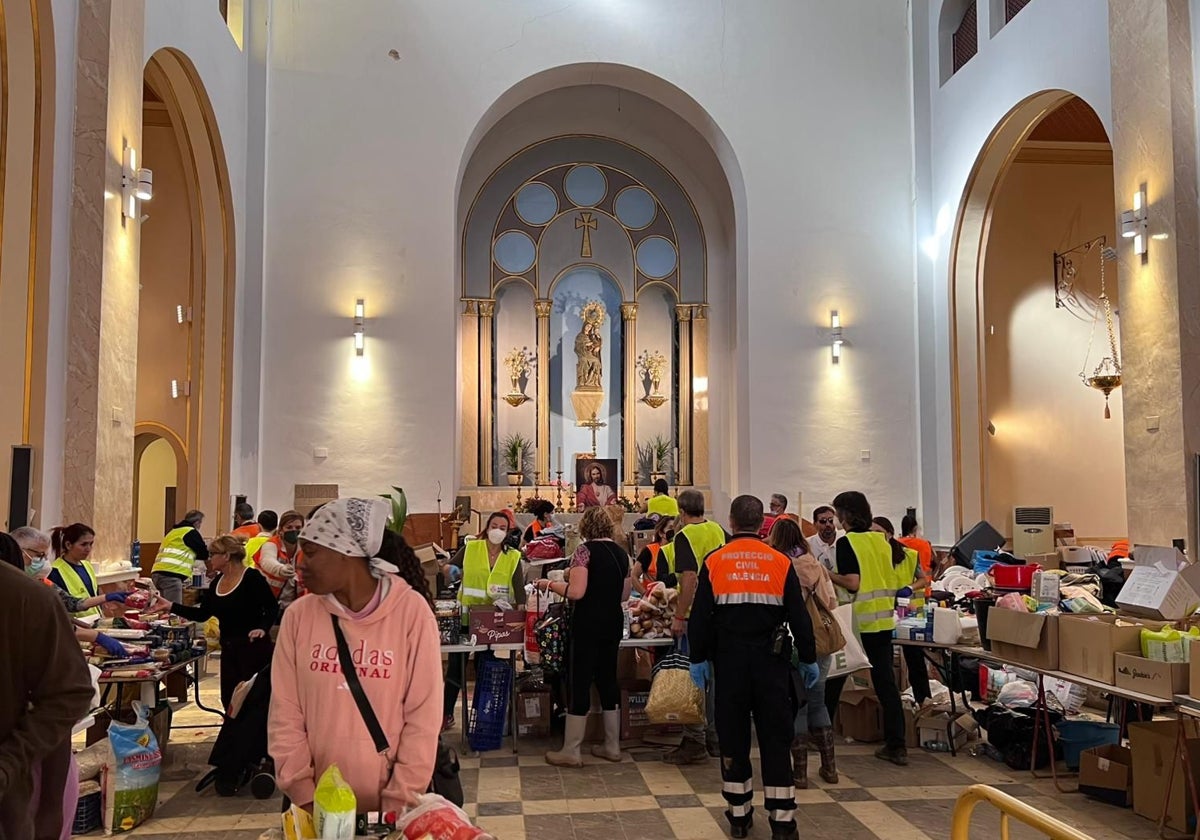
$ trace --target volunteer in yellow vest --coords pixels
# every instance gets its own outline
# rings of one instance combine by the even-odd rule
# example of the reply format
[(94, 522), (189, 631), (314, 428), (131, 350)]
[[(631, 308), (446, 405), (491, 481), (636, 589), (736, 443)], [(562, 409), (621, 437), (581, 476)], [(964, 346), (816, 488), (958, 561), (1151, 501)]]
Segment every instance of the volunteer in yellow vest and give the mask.
[(849, 491), (838, 495), (832, 503), (846, 533), (836, 544), (837, 574), (831, 576), (833, 582), (854, 594), (853, 609), (857, 631), (871, 666), (872, 683), (883, 711), (885, 744), (875, 751), (875, 757), (902, 766), (908, 764), (903, 710), (893, 671), (892, 634), (895, 627), (895, 599), (898, 588), (898, 568), (907, 562), (904, 548), (897, 543), (890, 543), (884, 533), (875, 529), (869, 502), (861, 492)]
[[(85, 524), (75, 523), (68, 526), (55, 528), (51, 533), (51, 547), (55, 558), (48, 578), (54, 585), (68, 593), (72, 598), (82, 600), (94, 598), (101, 594), (94, 570), (88, 559), (94, 545), (95, 531)], [(89, 607), (73, 614), (78, 618), (100, 618), (101, 610), (97, 607)]]
[(654, 481), (654, 495), (648, 499), (644, 506), (644, 512), (650, 515), (657, 515), (661, 517), (677, 517), (679, 513), (678, 501), (669, 495), (669, 486), (664, 478)]
[(173, 603), (182, 603), (184, 584), (192, 577), (195, 560), (207, 561), (209, 556), (208, 547), (198, 529), (203, 524), (204, 514), (197, 510), (190, 510), (176, 526), (164, 536), (153, 567), (151, 577), (154, 584), (164, 598)]
[(256, 568), (256, 556), (278, 527), (279, 517), (274, 510), (265, 510), (260, 512), (257, 518), (259, 529), (257, 534), (248, 538), (245, 545), (246, 555), (244, 565), (248, 568)]
[[(508, 515), (503, 512), (495, 512), (488, 517), (483, 531), (476, 539), (468, 541), (451, 561), (452, 565), (460, 565), (463, 571), (458, 597), (462, 612), (462, 626), (469, 627), (469, 612), (472, 607), (491, 606), (498, 601), (505, 601), (514, 608), (525, 604), (525, 584), (521, 563), (522, 555), (514, 546), (519, 535)], [(453, 726), (453, 715), (459, 692), (465, 654), (450, 654), (444, 688), (444, 729)]]
[[(685, 490), (679, 494), (678, 502), (680, 510), (674, 542), (674, 569), (669, 571), (659, 564), (659, 580), (672, 571), (678, 579), (678, 596), (671, 631), (677, 638), (686, 634), (687, 620), (696, 591), (699, 572), (709, 554), (726, 543), (727, 534), (717, 523), (704, 519), (704, 496), (697, 490)], [(707, 693), (707, 726), (703, 724), (685, 726), (680, 746), (666, 753), (662, 760), (672, 764), (688, 764), (706, 760), (710, 756), (716, 757), (719, 753), (714, 717), (715, 709), (712, 688)]]
[[(819, 678), (814, 636), (800, 581), (789, 557), (765, 544), (757, 535), (764, 519), (762, 501), (752, 496), (740, 496), (731, 503), (730, 524), (734, 534), (727, 544), (709, 554), (700, 572), (697, 593), (688, 628), (693, 679), (701, 686), (708, 686), (714, 673), (720, 677), (715, 688), (723, 796), (729, 807), (726, 813), (732, 838), (747, 838), (752, 825), (751, 721), (759, 744), (765, 808), (774, 840), (797, 840), (795, 791), (790, 750), (798, 698), (792, 676), (800, 677), (807, 688), (814, 688)], [(793, 639), (799, 664), (799, 676), (792, 664)]]
[(670, 580), (665, 582), (668, 587), (674, 587), (674, 551), (673, 544), (675, 518), (667, 516), (659, 520), (650, 543), (641, 549), (631, 568), (632, 588), (643, 596), (653, 582), (660, 580), (659, 572), (660, 567), (666, 567)]
[[(897, 545), (902, 546), (904, 553), (904, 561), (895, 566), (896, 584), (901, 595), (907, 591), (909, 612), (917, 612), (925, 609), (927, 578), (921, 566), (919, 551), (909, 547), (895, 538), (894, 526), (887, 517), (874, 517), (875, 528), (885, 534), (894, 552)], [(903, 644), (900, 648), (907, 666), (907, 670), (915, 701), (919, 705), (931, 698), (927, 663), (922, 650)]]

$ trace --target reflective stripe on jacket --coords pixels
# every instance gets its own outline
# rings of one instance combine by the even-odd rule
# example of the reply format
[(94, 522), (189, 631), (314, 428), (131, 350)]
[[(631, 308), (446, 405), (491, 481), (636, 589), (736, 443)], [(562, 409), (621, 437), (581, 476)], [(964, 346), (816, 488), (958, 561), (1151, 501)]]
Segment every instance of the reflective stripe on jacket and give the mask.
[(895, 604), (897, 575), (892, 563), (892, 549), (885, 535), (879, 532), (848, 532), (845, 537), (850, 543), (858, 560), (860, 580), (858, 591), (855, 595), (853, 611), (859, 633), (867, 633), (893, 630), (895, 626)]
[(167, 533), (164, 537), (152, 568), (152, 573), (167, 573), (176, 575), (186, 578), (191, 578), (196, 557), (195, 553), (184, 541), (184, 536), (195, 529), (190, 526), (176, 528)]
[(473, 606), (488, 606), (497, 598), (513, 599), (512, 580), (521, 556), (517, 550), (506, 549), (497, 557), (494, 568), (489, 565), (487, 540), (474, 540), (466, 544), (463, 562), (463, 577), (457, 598), (463, 607), (462, 622), (464, 626), (469, 624), (469, 609)]

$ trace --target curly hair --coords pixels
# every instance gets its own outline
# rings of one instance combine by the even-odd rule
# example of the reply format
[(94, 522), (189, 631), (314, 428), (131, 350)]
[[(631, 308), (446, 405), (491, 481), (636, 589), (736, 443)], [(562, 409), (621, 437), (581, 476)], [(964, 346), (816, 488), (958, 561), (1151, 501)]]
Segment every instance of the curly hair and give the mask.
[(604, 539), (612, 539), (614, 534), (614, 524), (604, 507), (592, 507), (585, 510), (579, 523), (579, 530), (581, 538), (585, 541)]
[(245, 543), (239, 537), (231, 535), (224, 535), (214, 539), (208, 544), (209, 555), (220, 554), (228, 555), (230, 562), (245, 562)]
[(432, 600), (428, 584), (420, 561), (411, 547), (401, 535), (389, 529), (385, 529), (381, 546), (377, 556), (381, 559), (398, 566), (400, 576), (416, 591), (420, 594), (432, 609)]

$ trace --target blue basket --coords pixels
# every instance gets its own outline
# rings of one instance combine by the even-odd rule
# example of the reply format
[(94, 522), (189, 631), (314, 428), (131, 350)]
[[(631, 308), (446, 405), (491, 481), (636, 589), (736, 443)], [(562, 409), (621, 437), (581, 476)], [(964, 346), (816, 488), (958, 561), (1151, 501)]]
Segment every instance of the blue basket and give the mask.
[(506, 661), (488, 658), (476, 662), (477, 670), (473, 705), (470, 713), (468, 727), (468, 742), (473, 750), (479, 752), (498, 749), (502, 746), (513, 676), (513, 670)]
[(1000, 562), (1000, 553), (993, 550), (976, 550), (973, 554), (973, 572), (975, 575), (986, 574), (995, 563)]
[(1074, 770), (1079, 768), (1081, 751), (1100, 746), (1120, 743), (1120, 726), (1116, 724), (1090, 721), (1062, 720), (1055, 727), (1058, 740), (1061, 744), (1067, 769)]

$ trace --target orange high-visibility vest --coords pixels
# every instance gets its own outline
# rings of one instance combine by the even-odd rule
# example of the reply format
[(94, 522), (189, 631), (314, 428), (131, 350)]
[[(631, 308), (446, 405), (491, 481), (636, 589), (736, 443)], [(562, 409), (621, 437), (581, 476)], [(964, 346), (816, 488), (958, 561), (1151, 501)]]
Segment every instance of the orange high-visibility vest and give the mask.
[(761, 541), (753, 538), (739, 537), (719, 548), (709, 555), (706, 563), (716, 605), (742, 604), (783, 605), (787, 574), (791, 567), (791, 559)]
[[(256, 563), (256, 567), (267, 581), (275, 597), (279, 597), (289, 578), (272, 575), (260, 564)], [(282, 562), (291, 561), (294, 565), (294, 559), (287, 557), (287, 550), (281, 537), (277, 534), (266, 541), (276, 546), (277, 552), (277, 561)], [(258, 552), (261, 553), (261, 547)]]
[(650, 543), (647, 546), (651, 556), (650, 562), (647, 568), (643, 570), (642, 580), (644, 585), (651, 584), (657, 580), (658, 563), (662, 546), (658, 543)]

